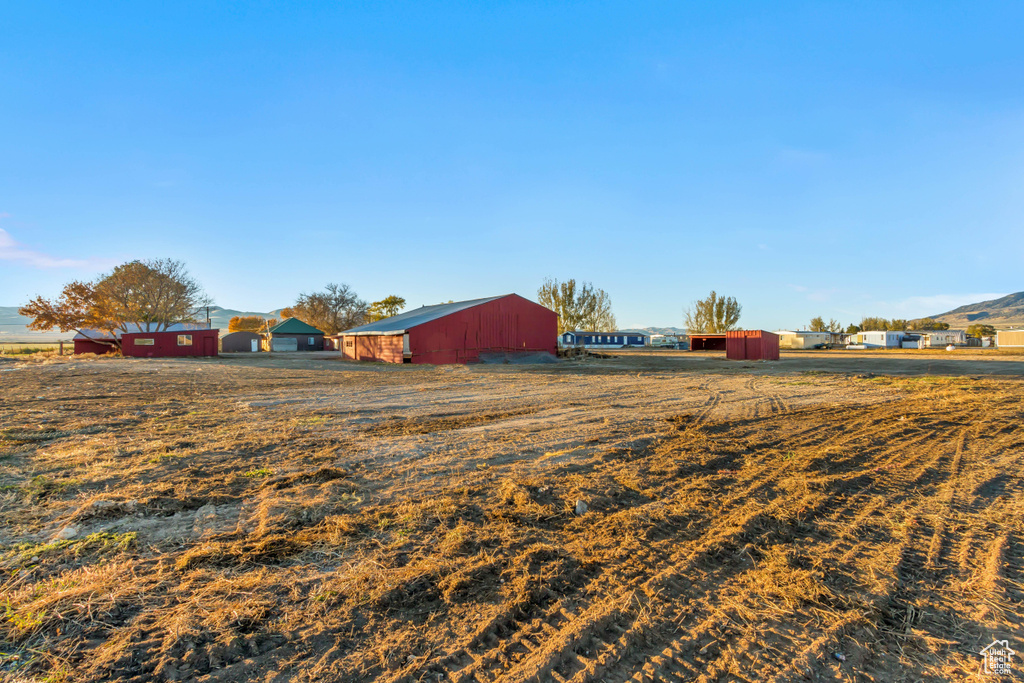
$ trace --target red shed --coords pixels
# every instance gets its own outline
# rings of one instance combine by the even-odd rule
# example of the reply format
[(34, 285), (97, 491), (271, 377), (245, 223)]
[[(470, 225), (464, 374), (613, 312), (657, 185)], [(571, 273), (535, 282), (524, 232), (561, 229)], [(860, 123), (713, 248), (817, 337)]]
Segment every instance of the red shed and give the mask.
[(73, 338), (74, 354), (93, 354), (102, 355), (116, 351), (117, 347), (114, 337), (110, 336), (108, 333), (96, 330), (84, 330), (84, 332), (78, 332)]
[(689, 334), (690, 351), (725, 351), (727, 347), (725, 334)]
[(779, 335), (763, 330), (737, 330), (726, 332), (727, 352), (727, 358), (733, 360), (779, 360)]
[(549, 309), (515, 294), (424, 307), (343, 332), (339, 335), (343, 357), (352, 360), (370, 360), (397, 363), (446, 364), (478, 361), (482, 353), (507, 353), (542, 352), (554, 355), (557, 350), (557, 315)]
[(126, 333), (121, 336), (122, 344), (122, 354), (126, 357), (175, 357), (218, 356), (219, 329), (188, 330), (155, 332)]

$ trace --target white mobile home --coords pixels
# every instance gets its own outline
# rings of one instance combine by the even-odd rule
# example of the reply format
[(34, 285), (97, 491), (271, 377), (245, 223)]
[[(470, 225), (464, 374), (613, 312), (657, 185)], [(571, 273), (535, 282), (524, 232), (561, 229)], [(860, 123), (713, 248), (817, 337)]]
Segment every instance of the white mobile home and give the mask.
[(1024, 348), (1024, 329), (1016, 329), (1012, 330), (1003, 330), (997, 331), (996, 340), (996, 346), (1000, 348)]
[(945, 347), (950, 344), (957, 345), (966, 345), (967, 341), (965, 331), (961, 330), (937, 330), (931, 331), (921, 332), (921, 348), (936, 348)]
[(833, 342), (833, 334), (829, 332), (795, 331), (782, 330), (775, 333), (779, 336), (779, 347), (789, 349), (809, 349), (818, 348), (822, 346)]
[(904, 333), (897, 331), (866, 331), (857, 334), (858, 339), (858, 343), (868, 348), (900, 348)]

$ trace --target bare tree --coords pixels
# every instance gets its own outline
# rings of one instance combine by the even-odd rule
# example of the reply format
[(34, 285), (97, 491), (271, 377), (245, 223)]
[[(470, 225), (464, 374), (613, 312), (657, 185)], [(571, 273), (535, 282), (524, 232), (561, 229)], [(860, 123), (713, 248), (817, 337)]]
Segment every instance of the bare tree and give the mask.
[(555, 279), (547, 278), (538, 291), (538, 303), (558, 313), (558, 333), (574, 330), (585, 330), (602, 332), (616, 330), (616, 321), (611, 309), (610, 296), (604, 291), (596, 288), (589, 282), (577, 283), (574, 278), (561, 283)]
[(722, 333), (734, 329), (739, 319), (742, 309), (740, 304), (732, 297), (719, 297), (716, 292), (712, 291), (707, 298), (695, 301), (690, 308), (684, 309), (684, 321), (689, 333)]
[(301, 293), (295, 304), (281, 312), (282, 317), (294, 317), (321, 330), (326, 334), (332, 335), (362, 324), (365, 320), (368, 309), (367, 303), (358, 297), (348, 285), (331, 283), (327, 285), (323, 291), (310, 294)]

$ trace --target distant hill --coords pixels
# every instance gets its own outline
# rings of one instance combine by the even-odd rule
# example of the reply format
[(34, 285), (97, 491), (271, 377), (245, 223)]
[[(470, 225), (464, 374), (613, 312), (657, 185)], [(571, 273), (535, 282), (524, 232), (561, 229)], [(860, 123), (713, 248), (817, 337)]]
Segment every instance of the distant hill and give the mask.
[(993, 300), (962, 306), (942, 314), (931, 316), (935, 320), (948, 323), (953, 329), (963, 329), (973, 323), (980, 323), (989, 324), (999, 328), (1024, 327), (1024, 290)]
[[(14, 343), (19, 342), (45, 342), (65, 340), (70, 340), (74, 333), (46, 332), (35, 332), (27, 329), (26, 325), (30, 322), (29, 318), (18, 315), (18, 307), (0, 306), (0, 342)], [(242, 311), (211, 306), (210, 315), (213, 327), (221, 329), (226, 333), (230, 318), (236, 316), (251, 316), (256, 315), (271, 318), (279, 318), (281, 308), (270, 312), (258, 312)]]
[(647, 327), (643, 328), (630, 328), (619, 331), (628, 332), (633, 332), (649, 334), (659, 334), (673, 336), (685, 335), (686, 331), (685, 328), (668, 327)]

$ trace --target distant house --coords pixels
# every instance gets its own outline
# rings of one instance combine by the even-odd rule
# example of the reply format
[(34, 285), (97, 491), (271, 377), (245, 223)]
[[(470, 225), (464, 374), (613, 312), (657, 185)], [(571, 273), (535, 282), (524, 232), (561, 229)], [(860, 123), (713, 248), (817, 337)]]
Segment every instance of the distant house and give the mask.
[(827, 344), (833, 343), (833, 334), (829, 332), (801, 331), (780, 330), (776, 333), (779, 338), (779, 347), (786, 349), (810, 349), (819, 348)]
[(473, 362), (488, 354), (555, 353), (557, 345), (557, 314), (549, 309), (516, 294), (498, 296), (422, 307), (388, 318), (347, 330), (336, 336), (344, 359), (406, 363), (443, 364)]
[(951, 344), (956, 345), (967, 345), (967, 338), (964, 330), (936, 330), (932, 331), (923, 331), (918, 333), (921, 339), (920, 348), (938, 348), (945, 347)]
[(261, 350), (262, 335), (249, 331), (237, 331), (221, 337), (221, 351), (225, 353), (242, 352), (257, 352)]
[(278, 352), (301, 351), (324, 351), (324, 332), (296, 318), (289, 318), (269, 330), (271, 351)]
[(650, 336), (643, 333), (619, 331), (610, 332), (572, 331), (563, 333), (561, 337), (562, 345), (567, 347), (604, 348), (642, 347), (650, 344)]
[[(117, 340), (122, 340), (125, 334), (155, 332), (159, 325), (155, 323), (134, 323), (126, 325), (126, 332), (117, 329), (112, 337), (108, 332), (94, 329), (85, 329), (73, 336), (74, 354), (85, 354), (90, 353), (100, 355), (117, 351)], [(205, 323), (176, 323), (168, 326), (162, 331), (167, 332), (206, 330), (210, 327)]]
[(862, 331), (856, 335), (858, 344), (868, 348), (901, 348), (902, 339), (905, 336), (903, 332), (895, 331)]

